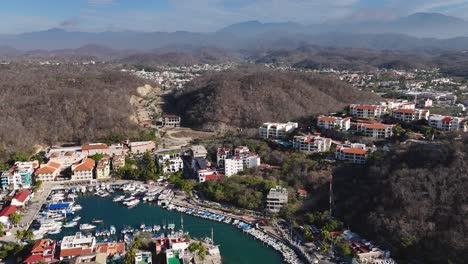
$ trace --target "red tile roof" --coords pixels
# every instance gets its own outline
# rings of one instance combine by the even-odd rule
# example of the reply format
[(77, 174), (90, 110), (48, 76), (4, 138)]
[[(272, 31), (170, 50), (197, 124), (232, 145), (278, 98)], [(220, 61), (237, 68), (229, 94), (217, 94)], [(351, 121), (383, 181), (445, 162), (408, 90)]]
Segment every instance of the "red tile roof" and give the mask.
[(335, 117), (321, 116), (322, 117), (318, 117), (319, 122), (320, 121), (330, 122), (334, 122), (338, 119)]
[(297, 192), (299, 195), (305, 195), (303, 196), (308, 195), (308, 192), (306, 190), (302, 189), (298, 189)]
[(360, 110), (376, 110), (377, 108), (377, 106), (371, 105), (354, 105), (353, 107)]
[(50, 239), (41, 239), (36, 241), (32, 248), (31, 253), (41, 253), (45, 250), (48, 249), (52, 249), (55, 245), (55, 241)]
[(453, 119), (450, 117), (446, 117), (444, 118), (440, 121), (447, 123), (451, 122)]
[(62, 258), (65, 257), (71, 257), (86, 254), (88, 254), (92, 253), (92, 249), (90, 248), (85, 249), (77, 248), (73, 248), (69, 249), (61, 249), (60, 253), (60, 257)]
[(82, 146), (82, 150), (94, 150), (103, 149), (107, 149), (109, 148), (107, 144), (101, 143), (96, 143), (92, 144), (86, 144)]
[(90, 158), (86, 158), (85, 160), (74, 168), (73, 171), (86, 171), (93, 170), (95, 165), (95, 161), (94, 160)]
[(17, 207), (16, 206), (12, 206), (10, 205), (6, 207), (0, 212), (0, 217), (5, 216), (7, 217), (12, 214), (16, 212), (17, 211)]
[(356, 148), (346, 148), (342, 149), (343, 154), (344, 153), (351, 154), (355, 154), (362, 155), (367, 154), (367, 150)]
[(15, 199), (20, 202), (22, 203), (29, 197), (30, 193), (28, 190), (24, 189), (22, 190), (21, 190), (15, 195), (14, 199)]
[(415, 110), (413, 109), (398, 109), (393, 112), (399, 113), (406, 114), (404, 113), (411, 114), (415, 113)]
[(381, 124), (363, 124), (364, 127), (368, 129), (386, 129), (387, 127), (387, 125)]

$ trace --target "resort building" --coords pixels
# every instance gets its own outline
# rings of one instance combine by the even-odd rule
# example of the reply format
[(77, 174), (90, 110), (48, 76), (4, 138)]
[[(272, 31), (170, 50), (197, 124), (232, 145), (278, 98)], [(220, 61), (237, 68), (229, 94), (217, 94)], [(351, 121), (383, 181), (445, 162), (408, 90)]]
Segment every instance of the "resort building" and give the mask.
[(80, 147), (70, 147), (66, 148), (54, 148), (50, 150), (46, 156), (49, 162), (55, 162), (62, 165), (61, 169), (69, 168), (70, 167), (75, 163), (81, 160), (86, 157), (86, 154), (82, 152)]
[(72, 175), (71, 179), (74, 180), (92, 180), (93, 178), (93, 172), (95, 164), (94, 160), (89, 158), (85, 158), (82, 162), (72, 165)]
[(286, 138), (288, 134), (292, 133), (294, 130), (298, 128), (298, 123), (293, 122), (290, 122), (286, 123), (264, 123), (259, 129), (259, 136), (264, 139), (270, 139), (268, 138), (277, 139), (282, 139)]
[(151, 264), (152, 262), (152, 253), (150, 252), (146, 252), (147, 251), (143, 252), (137, 252), (135, 256), (134, 263), (137, 264)]
[(335, 154), (335, 158), (340, 161), (348, 162), (353, 163), (359, 164), (363, 164), (365, 163), (368, 156), (369, 151), (367, 148), (365, 144), (354, 143), (352, 144), (342, 144), (337, 146)]
[(36, 170), (34, 174), (37, 180), (39, 180), (43, 182), (48, 182), (55, 181), (55, 179), (59, 176), (62, 169), (62, 164), (59, 163), (54, 161), (50, 161), (46, 164), (42, 164), (39, 169)]
[(456, 131), (467, 132), (468, 130), (468, 120), (463, 119), (465, 118), (447, 116), (437, 115), (430, 115), (428, 121), (429, 126), (430, 126), (436, 129), (444, 131)]
[(74, 236), (64, 236), (61, 242), (60, 259), (61, 261), (70, 259), (76, 256), (87, 254), (91, 254), (93, 251), (96, 244), (96, 237), (83, 235), (81, 232), (77, 232)]
[(11, 203), (12, 206), (20, 207), (25, 206), (26, 203), (31, 199), (33, 195), (30, 191), (26, 189), (21, 189), (23, 190), (18, 191), (12, 200)]
[(107, 144), (101, 143), (88, 143), (90, 144), (86, 144), (81, 147), (83, 154), (87, 155), (88, 156), (92, 156), (96, 154), (101, 154), (110, 156), (117, 155), (126, 155), (128, 151), (127, 147), (121, 144), (116, 144), (109, 146)]
[(273, 213), (279, 213), (282, 207), (286, 205), (288, 202), (288, 192), (286, 188), (282, 188), (281, 186), (277, 186), (274, 188), (270, 189), (270, 190), (267, 196), (266, 203), (266, 208), (268, 212)]
[(429, 118), (429, 110), (421, 109), (395, 109), (397, 110), (393, 110), (392, 115), (393, 118), (404, 122), (411, 122), (415, 120), (420, 120), (424, 119), (428, 120)]
[(180, 127), (181, 121), (181, 120), (180, 116), (171, 114), (163, 114), (157, 123), (158, 126), (165, 127)]
[(56, 248), (56, 242), (55, 240), (47, 239), (41, 239), (36, 241), (32, 248), (30, 252), (30, 254), (25, 260), (24, 258), (24, 263), (31, 264), (37, 264), (41, 263), (48, 264), (59, 262), (59, 260), (55, 258)]
[(125, 156), (121, 155), (116, 155), (112, 157), (112, 169), (115, 170), (116, 170), (125, 166)]
[(347, 117), (346, 118), (329, 116), (324, 116), (322, 115), (317, 118), (317, 127), (325, 129), (337, 129), (342, 131), (346, 131), (350, 129), (351, 125), (351, 118)]
[(34, 161), (32, 162), (17, 162), (12, 166), (11, 166), (9, 170), (3, 171), (1, 174), (1, 185), (3, 190), (10, 189), (10, 190), (30, 187), (32, 182), (32, 175), (35, 169), (39, 167), (39, 161)]
[(307, 135), (305, 136), (295, 136), (293, 140), (293, 148), (302, 152), (313, 153), (324, 152), (329, 151), (332, 143), (332, 140), (329, 138), (324, 138), (318, 135)]
[(175, 173), (183, 170), (183, 164), (182, 153), (180, 152), (167, 152), (165, 153), (159, 153), (157, 156), (158, 165), (162, 168), (163, 173), (167, 174), (168, 173)]
[(128, 147), (130, 148), (130, 152), (133, 154), (142, 154), (146, 152), (151, 152), (155, 150), (156, 146), (155, 142), (153, 141), (142, 141), (140, 142), (127, 142)]
[(357, 132), (361, 133), (365, 136), (377, 138), (388, 138), (392, 136), (393, 136), (393, 131), (394, 125), (389, 125), (378, 123), (357, 123)]
[(106, 179), (110, 178), (110, 157), (106, 156), (97, 162), (96, 169), (96, 179)]
[(372, 119), (379, 118), (385, 113), (386, 107), (381, 105), (376, 105), (356, 104), (352, 104), (349, 106), (350, 110), (350, 114), (355, 117)]

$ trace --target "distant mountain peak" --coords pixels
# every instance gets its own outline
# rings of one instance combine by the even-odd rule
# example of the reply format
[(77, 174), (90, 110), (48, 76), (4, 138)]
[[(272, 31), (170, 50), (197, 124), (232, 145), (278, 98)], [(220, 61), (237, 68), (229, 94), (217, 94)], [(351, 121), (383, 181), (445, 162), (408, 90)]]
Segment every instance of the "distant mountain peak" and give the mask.
[(433, 13), (425, 12), (419, 12), (410, 15), (402, 19), (405, 19), (403, 20), (422, 21), (426, 21), (434, 23), (458, 23), (465, 22), (463, 19), (451, 16), (446, 15), (441, 13), (437, 13), (431, 12)]

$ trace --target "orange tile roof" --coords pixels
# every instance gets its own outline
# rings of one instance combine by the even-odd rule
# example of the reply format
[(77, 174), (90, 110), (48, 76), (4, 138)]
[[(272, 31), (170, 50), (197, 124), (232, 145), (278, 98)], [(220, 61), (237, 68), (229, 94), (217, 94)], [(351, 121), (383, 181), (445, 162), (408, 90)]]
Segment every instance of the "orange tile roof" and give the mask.
[(371, 105), (358, 105), (356, 106), (355, 104), (354, 108), (362, 110), (368, 109), (366, 110), (376, 110), (377, 108), (377, 106)]
[(85, 160), (74, 168), (73, 171), (86, 171), (93, 170), (95, 165), (95, 161), (94, 160), (90, 158), (86, 158)]
[(319, 122), (320, 121), (330, 122), (334, 122), (338, 119), (335, 117), (321, 116), (323, 117), (318, 117)]
[(392, 125), (388, 125), (377, 123), (373, 124), (363, 124), (361, 125), (368, 129), (385, 129), (390, 126)]
[(88, 248), (90, 249), (74, 248), (70, 248), (72, 249), (61, 249), (60, 253), (60, 257), (69, 257), (92, 253), (92, 249)]
[(49, 246), (53, 245), (54, 241), (50, 239), (39, 239), (41, 240), (37, 240), (31, 250), (31, 253), (42, 253), (45, 249), (47, 247), (51, 247)]
[(410, 114), (415, 113), (415, 110), (413, 109), (398, 109), (393, 112), (400, 113), (406, 113)]
[(52, 168), (54, 167), (50, 167), (46, 165), (41, 167), (35, 171), (35, 175), (44, 174), (49, 174), (53, 173), (58, 169)]
[(82, 146), (82, 150), (94, 150), (103, 149), (107, 149), (109, 148), (107, 144), (101, 143), (96, 143), (92, 144), (86, 144)]
[(367, 154), (367, 150), (356, 148), (343, 148), (342, 151), (344, 153), (351, 154), (355, 154), (362, 155)]
[(47, 166), (57, 169), (59, 169), (61, 166), (61, 164), (57, 162), (51, 161), (50, 160), (47, 164)]

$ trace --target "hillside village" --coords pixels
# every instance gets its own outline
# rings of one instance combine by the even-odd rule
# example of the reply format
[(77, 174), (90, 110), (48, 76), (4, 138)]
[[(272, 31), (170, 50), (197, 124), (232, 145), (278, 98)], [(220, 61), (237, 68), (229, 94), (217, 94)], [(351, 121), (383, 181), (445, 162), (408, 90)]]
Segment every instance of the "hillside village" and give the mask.
[[(11, 231), (18, 230), (19, 223), (16, 219), (29, 205), (28, 201), (34, 197), (34, 192), (43, 185), (54, 185), (95, 186), (118, 179), (133, 180), (144, 180), (148, 184), (158, 183), (164, 190), (157, 195), (147, 196), (151, 189), (144, 189), (145, 198), (169, 205), (173, 199), (175, 190), (195, 181), (194, 185), (209, 186), (210, 182), (223, 182), (229, 179), (279, 169), (281, 164), (266, 164), (262, 156), (246, 145), (219, 146), (214, 150), (208, 147), (210, 140), (205, 138), (201, 143), (196, 143), (169, 150), (153, 141), (102, 143), (88, 143), (81, 146), (57, 146), (35, 155), (36, 160), (12, 160), (1, 174), (1, 185), (3, 192), (3, 208), (0, 213), (3, 235), (12, 236)], [(452, 92), (436, 92), (423, 88), (428, 82), (412, 85), (410, 91), (404, 95), (415, 96), (411, 98), (383, 98), (379, 101), (365, 103), (359, 102), (350, 104), (341, 112), (308, 117), (307, 123), (295, 120), (275, 120), (260, 124), (253, 139), (263, 141), (272, 146), (279, 146), (282, 151), (291, 151), (310, 155), (313, 160), (318, 158), (330, 164), (347, 163), (362, 166), (377, 151), (387, 151), (395, 141), (429, 142), (446, 133), (459, 133), (468, 132), (468, 120), (463, 116), (464, 108), (454, 115), (432, 114), (432, 108), (458, 106), (460, 99)], [(344, 223), (333, 217), (331, 210), (319, 216), (323, 225), (304, 224), (300, 226), (287, 221), (289, 226), (272, 225), (286, 242), (312, 264), (318, 255), (325, 260), (337, 260), (350, 258), (361, 263), (397, 263), (391, 257), (390, 250), (364, 238), (344, 227)], [(82, 250), (92, 244), (92, 257), (96, 263), (104, 262), (107, 257), (125, 253), (125, 244), (97, 244), (93, 238), (77, 236), (63, 237), (60, 248), (56, 240), (38, 239), (25, 263), (36, 263), (40, 260), (51, 264), (59, 252), (66, 252), (67, 248)], [(266, 193), (261, 198), (264, 210), (262, 214), (254, 214), (258, 220), (282, 216), (291, 199), (310, 199), (310, 190), (298, 189), (291, 192), (291, 187), (282, 182), (266, 187)], [(196, 75), (198, 71), (221, 70), (229, 66), (200, 67), (182, 69), (183, 74), (132, 72), (137, 76), (156, 81), (168, 89), (178, 89)], [(374, 84), (374, 76), (336, 71), (326, 71), (363, 89), (398, 85), (390, 81)], [(182, 118), (177, 114), (163, 113), (152, 121), (151, 127), (168, 130), (180, 128), (183, 124)], [(448, 79), (438, 79), (428, 83), (436, 85), (455, 85), (460, 90), (464, 90), (463, 86)], [(85, 253), (67, 255), (71, 263), (78, 263)], [(147, 171), (142, 171), (140, 176), (135, 176), (135, 164), (145, 164)], [(146, 263), (150, 263), (151, 253), (140, 252), (134, 259), (147, 258)], [(95, 187), (99, 196), (106, 197), (108, 189)], [(411, 79), (418, 75), (399, 72), (399, 76)], [(173, 247), (179, 242), (188, 247), (188, 241), (171, 242)], [(339, 247), (333, 248), (333, 243), (339, 238)], [(287, 234), (288, 228), (295, 230), (293, 235)], [(134, 204), (141, 201), (135, 197)]]

